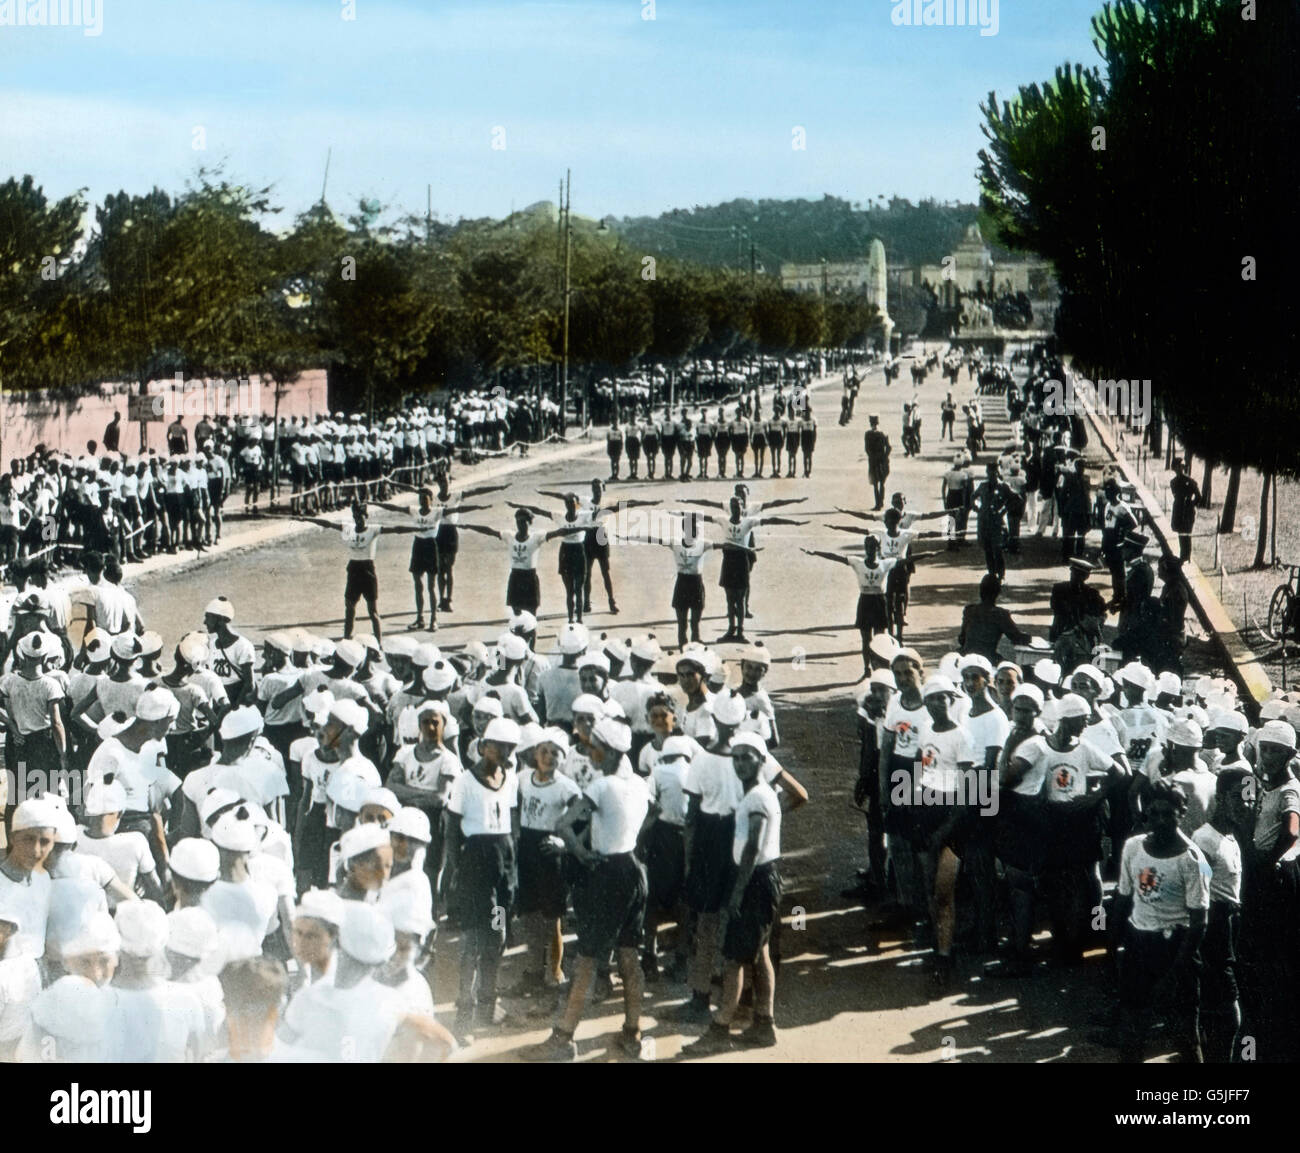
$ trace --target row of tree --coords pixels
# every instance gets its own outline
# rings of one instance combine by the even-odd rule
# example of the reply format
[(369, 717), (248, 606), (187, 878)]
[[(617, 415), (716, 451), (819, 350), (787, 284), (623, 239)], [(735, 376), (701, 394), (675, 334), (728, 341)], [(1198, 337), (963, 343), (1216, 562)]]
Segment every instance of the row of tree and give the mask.
[[(1091, 378), (1152, 379), (1159, 411), (1186, 450), (1206, 462), (1206, 488), (1215, 463), (1231, 468), (1223, 531), (1232, 531), (1240, 467), (1257, 467), (1264, 475), (1260, 523), (1267, 524), (1268, 478), (1300, 472), (1300, 393), (1296, 392), (1298, 331), (1288, 276), (1295, 267), (1294, 166), (1300, 143), (1300, 5), (1233, 0), (1118, 0), (1105, 4), (1091, 24), (1103, 69), (1064, 64), (1048, 84), (1021, 87), (1016, 98), (1001, 103), (993, 93), (983, 107), (988, 147), (979, 154), (983, 207), (1001, 242), (1051, 260), (1062, 288), (1057, 330), (1062, 347)], [(1161, 452), (1161, 424), (1152, 427), (1152, 451)]]
[[(553, 218), (519, 222), (463, 221), (454, 226), (416, 217), (385, 223), (380, 205), (365, 200), (343, 221), (322, 202), (279, 231), (270, 190), (245, 187), (203, 170), (183, 193), (111, 194), (89, 214), (81, 195), (50, 201), (30, 177), (0, 183), (0, 370), (5, 388), (87, 389), (104, 380), (145, 380), (185, 375), (226, 378), (259, 372), (284, 381), (306, 368), (328, 366), (339, 402), (391, 404), (405, 393), (478, 384), (512, 375), (551, 380), (563, 349), (564, 241)], [(606, 227), (575, 218), (571, 245), (569, 353), (577, 375), (619, 372), (646, 356), (666, 361), (788, 353), (819, 346), (863, 346), (880, 325), (876, 312), (861, 295), (822, 297), (783, 290), (777, 279), (645, 255)]]

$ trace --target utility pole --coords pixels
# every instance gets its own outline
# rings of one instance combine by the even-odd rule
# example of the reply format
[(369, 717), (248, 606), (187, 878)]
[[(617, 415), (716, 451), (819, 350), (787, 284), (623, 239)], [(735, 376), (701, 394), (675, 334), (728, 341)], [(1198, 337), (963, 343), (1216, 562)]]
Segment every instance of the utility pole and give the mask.
[(751, 288), (754, 287), (756, 274), (756, 256), (755, 245), (751, 238), (750, 245), (750, 276)]
[(571, 170), (566, 170), (563, 225), (564, 243), (563, 325), (562, 366), (560, 409), (560, 424), (562, 437), (567, 430), (567, 408), (569, 365), (569, 339), (571, 283), (571, 233), (570, 210), (571, 188)]
[(326, 193), (331, 156), (332, 156), (332, 145), (327, 151), (327, 156), (323, 178), (321, 202), (323, 208), (326, 204)]
[(821, 257), (822, 293), (824, 299), (827, 295), (828, 291), (827, 270), (827, 259)]

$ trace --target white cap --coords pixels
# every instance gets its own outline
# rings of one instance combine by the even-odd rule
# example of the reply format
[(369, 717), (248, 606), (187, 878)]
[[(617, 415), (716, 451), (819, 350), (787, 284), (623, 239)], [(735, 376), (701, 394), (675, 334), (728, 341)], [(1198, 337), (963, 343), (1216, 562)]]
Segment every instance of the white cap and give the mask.
[(731, 742), (732, 748), (745, 747), (752, 748), (766, 758), (768, 752), (766, 741), (758, 732), (745, 731), (735, 735)]
[(218, 945), (218, 931), (215, 922), (207, 911), (199, 907), (186, 907), (167, 914), (167, 948), (178, 955), (200, 960), (211, 955)]
[(1223, 730), (1238, 733), (1244, 736), (1249, 733), (1249, 725), (1247, 719), (1243, 714), (1229, 709), (1220, 709), (1212, 712), (1210, 728)]
[(21, 657), (28, 658), (48, 657), (61, 650), (61, 646), (54, 634), (40, 629), (26, 634), (19, 640), (17, 648)]
[(397, 635), (386, 638), (382, 644), (383, 651), (390, 656), (399, 656), (410, 657), (415, 653), (418, 643), (409, 637)]
[(744, 699), (739, 693), (724, 691), (710, 697), (707, 702), (711, 713), (719, 723), (730, 726), (737, 726), (744, 720), (747, 711), (745, 705)]
[(400, 835), (426, 844), (431, 843), (432, 837), (429, 819), (426, 813), (411, 804), (398, 809), (386, 826), (390, 835)]
[(345, 639), (336, 643), (334, 653), (336, 657), (349, 667), (354, 669), (359, 668), (365, 658), (365, 648), (355, 640)]
[(353, 700), (344, 699), (334, 701), (329, 710), (329, 717), (350, 728), (359, 736), (364, 735), (369, 727), (369, 716), (365, 708)]
[(1106, 675), (1098, 668), (1091, 664), (1080, 664), (1071, 673), (1071, 679), (1076, 676), (1082, 675), (1093, 681), (1099, 690), (1104, 689), (1107, 679)]
[(1058, 719), (1077, 718), (1088, 718), (1091, 714), (1091, 709), (1087, 701), (1076, 693), (1067, 693), (1055, 703), (1055, 714)]
[(572, 702), (570, 706), (571, 713), (589, 715), (596, 717), (604, 716), (604, 702), (592, 694), (579, 694)]
[(372, 787), (356, 772), (331, 772), (326, 787), (326, 798), (335, 805), (352, 813), (358, 813), (365, 802), (366, 797)]
[(148, 957), (160, 954), (168, 943), (168, 922), (166, 914), (158, 904), (150, 900), (122, 901), (117, 907), (115, 915), (116, 926), (120, 935), (122, 952), (136, 957)]
[(1203, 733), (1200, 725), (1191, 719), (1180, 718), (1173, 721), (1170, 725), (1167, 732), (1167, 740), (1173, 745), (1186, 748), (1199, 749), (1203, 747)]
[(474, 703), (472, 711), (477, 714), (490, 716), (496, 718), (502, 718), (504, 711), (502, 703), (498, 697), (483, 695)]
[(1040, 681), (1049, 685), (1057, 685), (1061, 682), (1062, 671), (1061, 667), (1057, 662), (1044, 658), (1035, 663), (1033, 667), (1033, 675)]
[(147, 722), (154, 722), (177, 717), (180, 710), (179, 700), (167, 688), (153, 687), (145, 691), (136, 702), (135, 713), (138, 718)]
[(208, 603), (204, 610), (204, 615), (215, 615), (232, 621), (234, 614), (232, 602), (224, 596), (219, 596)]
[(568, 734), (564, 730), (554, 726), (548, 726), (543, 731), (536, 743), (537, 745), (548, 744), (555, 746), (563, 753), (568, 751), (570, 746)]
[(121, 661), (131, 661), (140, 656), (144, 648), (140, 641), (134, 634), (124, 633), (112, 639), (111, 652), (114, 657)]
[(125, 810), (126, 794), (124, 787), (116, 780), (106, 784), (101, 779), (86, 784), (83, 797), (83, 812), (88, 817), (102, 816), (109, 813), (120, 813)]
[(564, 654), (575, 654), (585, 652), (589, 642), (589, 633), (582, 624), (569, 623), (561, 631), (557, 639), (557, 644), (560, 652)]
[(947, 694), (955, 697), (957, 693), (956, 687), (948, 677), (936, 674), (927, 679), (922, 691), (923, 698), (941, 694)]
[(110, 656), (112, 637), (100, 628), (91, 629), (85, 636), (84, 645), (87, 655), (91, 663), (98, 663)]
[(97, 735), (101, 742), (116, 736), (123, 732), (131, 726), (134, 719), (121, 712), (117, 712), (108, 715), (95, 726)]
[(679, 735), (666, 738), (659, 752), (659, 759), (674, 757), (681, 757), (690, 758), (694, 755), (695, 747), (691, 739), (683, 735)]
[(441, 650), (435, 645), (431, 643), (421, 643), (416, 646), (411, 656), (412, 663), (421, 667), (430, 667), (442, 657)]
[(229, 851), (246, 853), (254, 850), (260, 841), (259, 834), (248, 805), (239, 805), (238, 807), (221, 815), (213, 825), (211, 834), (213, 843), (219, 848)]
[(1155, 680), (1150, 670), (1145, 666), (1135, 661), (1123, 666), (1116, 675), (1116, 679), (1147, 691), (1153, 687)]
[(294, 918), (309, 918), (322, 921), (337, 927), (341, 925), (345, 911), (346, 902), (334, 890), (310, 889), (302, 895), (294, 911)]
[(577, 669), (594, 668), (601, 672), (607, 679), (610, 674), (610, 663), (608, 657), (601, 653), (588, 652), (576, 662)]
[(219, 875), (219, 852), (212, 842), (199, 838), (190, 837), (179, 840), (169, 853), (169, 862), (172, 872), (185, 879), (200, 883), (216, 882)]
[(511, 615), (508, 622), (508, 629), (522, 633), (531, 633), (535, 631), (538, 623), (535, 615), (526, 609), (516, 614)]
[(375, 965), (382, 964), (391, 958), (395, 950), (394, 930), (392, 920), (386, 912), (376, 906), (358, 901), (346, 901), (339, 936), (340, 949), (362, 964)]
[(182, 637), (178, 645), (181, 658), (189, 664), (196, 667), (205, 665), (211, 656), (211, 647), (207, 635), (201, 632), (191, 632)]
[(264, 645), (289, 656), (293, 652), (294, 645), (293, 639), (285, 632), (274, 632), (267, 635), (264, 639)]
[(520, 738), (517, 748), (517, 752), (523, 752), (535, 747), (543, 737), (544, 731), (543, 727), (535, 721), (530, 721), (520, 726)]
[(868, 685), (882, 685), (891, 690), (897, 690), (896, 678), (890, 669), (878, 669), (873, 671), (867, 682)]
[(528, 651), (527, 645), (523, 637), (511, 632), (507, 632), (500, 635), (497, 640), (496, 646), (499, 656), (508, 661), (521, 661), (525, 659)]
[(1014, 691), (1012, 695), (1012, 703), (1026, 699), (1033, 703), (1039, 712), (1043, 711), (1045, 700), (1042, 691), (1037, 686), (1030, 684), (1021, 684)]
[(163, 651), (164, 643), (160, 634), (152, 631), (145, 631), (140, 637), (141, 655), (147, 657), (158, 656)]
[(987, 678), (993, 679), (994, 671), (991, 662), (981, 654), (968, 654), (960, 659), (958, 666), (959, 672), (964, 672), (970, 669), (976, 670), (984, 674)]
[(520, 727), (515, 721), (497, 715), (488, 725), (483, 734), (483, 740), (505, 744), (518, 745), (520, 738)]
[(632, 645), (631, 652), (633, 657), (651, 662), (657, 661), (663, 654), (662, 649), (653, 635), (649, 634)]
[(613, 718), (603, 717), (593, 725), (592, 738), (613, 751), (619, 753), (626, 753), (630, 751), (632, 743), (631, 732), (627, 725)]
[(92, 914), (74, 935), (60, 945), (59, 952), (64, 960), (97, 953), (116, 954), (120, 951), (122, 942), (118, 927), (112, 916), (102, 910)]
[(243, 706), (231, 710), (221, 721), (219, 732), (223, 741), (235, 740), (243, 737), (261, 732), (263, 728), (263, 719), (261, 714), (254, 706)]
[(385, 809), (394, 815), (403, 807), (392, 790), (382, 787), (371, 787), (365, 795), (362, 802), (363, 806), (373, 806)]
[[(239, 794), (228, 788), (212, 788), (203, 797), (199, 804), (199, 814), (202, 825), (206, 828), (210, 819), (222, 809), (238, 804), (241, 800)], [(210, 828), (206, 834), (210, 836)]]
[(455, 683), (457, 674), (454, 668), (450, 663), (440, 659), (436, 661), (425, 669), (422, 675), (422, 681), (425, 688), (432, 692), (444, 691), (450, 689)]
[(374, 822), (365, 824), (357, 824), (343, 833), (338, 842), (340, 860), (346, 861), (382, 846), (390, 844), (389, 832), (382, 826)]
[(1257, 734), (1257, 743), (1273, 743), (1283, 745), (1294, 750), (1297, 746), (1296, 730), (1284, 721), (1278, 720), (1270, 720), (1261, 727)]

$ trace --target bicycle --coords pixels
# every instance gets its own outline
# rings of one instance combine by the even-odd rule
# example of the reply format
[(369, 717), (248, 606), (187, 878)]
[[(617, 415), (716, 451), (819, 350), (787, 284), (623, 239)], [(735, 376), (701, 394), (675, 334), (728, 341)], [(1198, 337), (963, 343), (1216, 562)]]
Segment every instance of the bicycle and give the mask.
[(1288, 638), (1300, 639), (1300, 565), (1286, 565), (1289, 574), (1287, 582), (1279, 585), (1271, 595), (1265, 631), (1267, 636), (1274, 641), (1283, 642)]

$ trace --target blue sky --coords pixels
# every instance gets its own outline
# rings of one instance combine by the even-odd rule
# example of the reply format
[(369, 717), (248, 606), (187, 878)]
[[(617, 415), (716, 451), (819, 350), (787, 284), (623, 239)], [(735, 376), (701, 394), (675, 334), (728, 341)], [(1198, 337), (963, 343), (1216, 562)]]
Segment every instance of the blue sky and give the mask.
[[(345, 0), (102, 0), (102, 32), (92, 37), (75, 28), (0, 26), (0, 175), (33, 174), (52, 196), (87, 187), (93, 200), (115, 190), (180, 189), (199, 163), (224, 163), (231, 177), (274, 186), (277, 201), (293, 214), (318, 198), (326, 150), (333, 147), (328, 200), (341, 211), (366, 194), (396, 208), (424, 212), (428, 183), (440, 218), (503, 214), (554, 195), (566, 165), (574, 170), (574, 211), (590, 216), (642, 214), (741, 197), (899, 196), (974, 200), (981, 99), (1045, 78), (1064, 60), (1095, 64), (1088, 20), (1102, 0), (998, 0), (998, 35), (984, 37), (973, 27), (895, 27), (892, 0), (654, 0), (654, 20), (642, 19), (646, 0), (584, 0), (562, 4), (508, 0), (355, 0), (355, 20), (343, 20)], [(796, 125), (806, 131), (806, 150), (790, 147)], [(202, 127), (207, 148), (195, 150), (194, 128)], [(504, 150), (491, 147), (496, 128), (504, 128)]]

